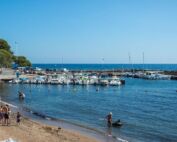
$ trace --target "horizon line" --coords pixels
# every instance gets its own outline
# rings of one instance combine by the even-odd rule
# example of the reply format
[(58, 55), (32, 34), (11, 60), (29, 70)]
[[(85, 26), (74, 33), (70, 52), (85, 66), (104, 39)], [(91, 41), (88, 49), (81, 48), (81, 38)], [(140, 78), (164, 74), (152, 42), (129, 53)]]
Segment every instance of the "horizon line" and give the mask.
[(66, 64), (77, 64), (75, 65), (80, 64), (90, 64), (90, 65), (94, 64), (98, 64), (107, 65), (111, 64), (116, 65), (120, 64), (133, 65), (137, 65), (137, 64), (141, 65), (154, 64), (154, 65), (161, 64), (165, 64), (163, 65), (168, 64), (177, 65), (177, 63), (32, 63), (32, 65), (35, 64), (57, 64), (61, 65)]

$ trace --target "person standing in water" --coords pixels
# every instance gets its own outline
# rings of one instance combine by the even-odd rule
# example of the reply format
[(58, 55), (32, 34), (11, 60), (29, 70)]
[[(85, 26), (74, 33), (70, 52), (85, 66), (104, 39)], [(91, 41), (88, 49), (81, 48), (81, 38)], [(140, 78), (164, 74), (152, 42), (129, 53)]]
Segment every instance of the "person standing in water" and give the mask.
[(111, 112), (106, 116), (107, 120), (107, 124), (109, 128), (110, 127), (112, 126), (112, 112)]

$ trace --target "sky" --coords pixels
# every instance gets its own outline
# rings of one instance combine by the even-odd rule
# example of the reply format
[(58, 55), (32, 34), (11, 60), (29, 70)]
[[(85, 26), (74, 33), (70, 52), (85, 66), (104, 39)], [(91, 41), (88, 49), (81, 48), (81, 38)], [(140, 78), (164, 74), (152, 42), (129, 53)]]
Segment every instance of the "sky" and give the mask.
[(23, 55), (30, 59), (32, 63), (112, 63), (143, 63), (143, 52), (144, 54), (144, 63), (177, 63), (177, 0), (0, 0), (0, 37), (8, 41), (12, 49), (16, 55)]

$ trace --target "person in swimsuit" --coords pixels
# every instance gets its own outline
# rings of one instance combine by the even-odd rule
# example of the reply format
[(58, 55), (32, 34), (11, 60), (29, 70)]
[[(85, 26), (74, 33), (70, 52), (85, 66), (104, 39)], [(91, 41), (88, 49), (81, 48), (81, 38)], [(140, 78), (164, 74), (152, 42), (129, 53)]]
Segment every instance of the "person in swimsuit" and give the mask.
[(3, 121), (4, 115), (3, 112), (3, 108), (2, 110), (3, 106), (1, 106), (0, 109), (0, 122), (2, 125)]
[(6, 105), (3, 107), (4, 117), (4, 125), (8, 125), (9, 123), (9, 116), (8, 109), (9, 111), (8, 105)]
[(112, 112), (111, 112), (106, 116), (107, 120), (107, 124), (109, 128), (110, 127), (112, 126)]

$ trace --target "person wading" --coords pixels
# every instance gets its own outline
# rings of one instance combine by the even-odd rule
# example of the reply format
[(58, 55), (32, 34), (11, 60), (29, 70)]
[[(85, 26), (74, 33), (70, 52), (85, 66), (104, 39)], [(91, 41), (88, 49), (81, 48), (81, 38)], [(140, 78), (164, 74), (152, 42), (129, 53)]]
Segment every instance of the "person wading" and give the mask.
[(112, 112), (111, 112), (106, 116), (107, 120), (107, 124), (109, 128), (110, 127), (112, 126)]

